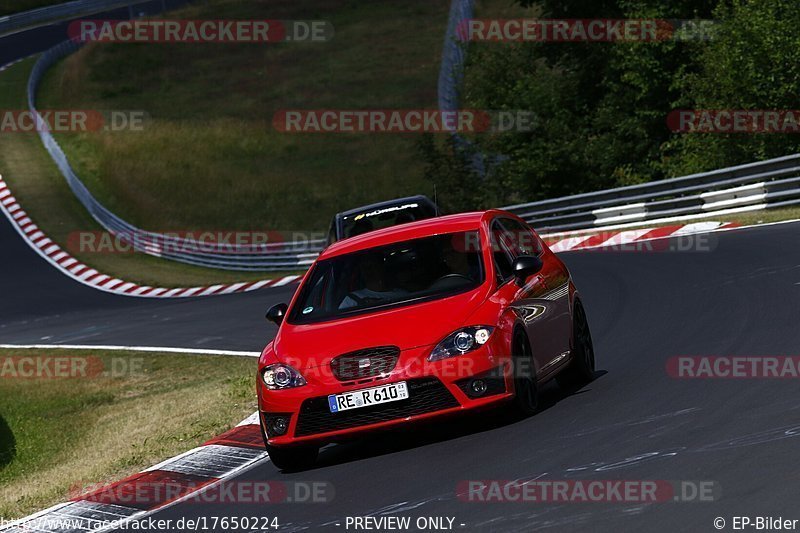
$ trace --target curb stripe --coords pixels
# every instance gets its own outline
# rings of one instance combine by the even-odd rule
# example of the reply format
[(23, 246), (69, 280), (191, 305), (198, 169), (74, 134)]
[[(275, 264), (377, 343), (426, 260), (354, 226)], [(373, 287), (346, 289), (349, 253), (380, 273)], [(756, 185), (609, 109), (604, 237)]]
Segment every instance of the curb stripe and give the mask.
[[(0, 177), (0, 190), (3, 194), (0, 208), (23, 239), (41, 256), (64, 274), (90, 287), (110, 293), (132, 297), (151, 298), (176, 298), (203, 297), (248, 292), (271, 287), (280, 287), (301, 281), (302, 275), (292, 275), (277, 279), (189, 288), (163, 288), (145, 287), (104, 275), (99, 276), (97, 271), (81, 263), (47, 237), (20, 208), (4, 180)], [(680, 226), (657, 227), (640, 230), (618, 230), (611, 232), (596, 228), (600, 233), (556, 233), (549, 235), (541, 235), (555, 253), (607, 246), (617, 246), (628, 243), (674, 236), (728, 229), (738, 226), (736, 224), (715, 222), (696, 222)]]
[(704, 222), (633, 230), (620, 230), (595, 234), (588, 234), (583, 233), (572, 235), (562, 232), (552, 236), (540, 235), (545, 242), (552, 238), (557, 238), (549, 246), (554, 253), (620, 246), (635, 242), (640, 242), (682, 236), (743, 228), (736, 223)]
[(6, 533), (38, 531), (47, 532), (63, 531), (69, 520), (82, 522), (86, 532), (104, 531), (103, 522), (116, 521), (115, 528), (119, 528), (132, 521), (144, 518), (158, 511), (204, 493), (225, 481), (257, 466), (269, 459), (258, 433), (259, 446), (253, 437), (260, 427), (252, 425), (240, 425), (202, 446), (186, 452), (127, 478), (73, 497), (69, 502), (61, 504), (11, 523), (0, 530)]
[(16, 231), (31, 248), (63, 274), (89, 287), (119, 295), (146, 298), (177, 298), (200, 297), (247, 292), (269, 287), (280, 287), (299, 280), (301, 276), (288, 276), (275, 280), (265, 280), (254, 282), (244, 282), (229, 284), (221, 284), (205, 287), (179, 288), (158, 288), (141, 286), (103, 274), (81, 263), (49, 238), (30, 218), (19, 206), (3, 178), (0, 175), (0, 208)]
[(264, 446), (260, 428), (258, 425), (249, 424), (247, 425), (241, 425), (205, 443), (205, 445), (223, 445), (236, 447), (255, 448), (253, 449), (263, 450)]
[(653, 238), (658, 238), (667, 237), (674, 233), (680, 226), (665, 226), (667, 227), (653, 229), (641, 236), (640, 236), (638, 240), (645, 240)]
[[(262, 352), (252, 351), (218, 350), (214, 349), (179, 348), (171, 347), (104, 345), (83, 345), (61, 344), (0, 344), (0, 349), (16, 349), (21, 350), (40, 349), (94, 350), (105, 351), (126, 351), (152, 353), (173, 353), (178, 354), (201, 355), (238, 356), (245, 357), (259, 357)], [(248, 423), (257, 423), (259, 418), (255, 417), (255, 422)], [(251, 419), (249, 418), (242, 423), (245, 423)]]
[[(143, 472), (114, 483), (75, 497), (71, 501), (78, 502), (82, 501), (143, 511), (157, 509), (179, 498), (203, 488), (207, 485), (219, 480), (216, 478), (156, 470)], [(158, 490), (168, 488), (170, 490)]]

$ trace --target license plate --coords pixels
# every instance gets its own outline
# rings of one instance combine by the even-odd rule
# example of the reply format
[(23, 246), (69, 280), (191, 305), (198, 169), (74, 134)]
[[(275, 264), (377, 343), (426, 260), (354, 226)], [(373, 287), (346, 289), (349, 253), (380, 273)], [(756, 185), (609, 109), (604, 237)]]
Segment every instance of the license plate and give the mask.
[(339, 394), (328, 396), (330, 412), (334, 413), (347, 410), (388, 403), (409, 398), (408, 389), (406, 382), (399, 382), (386, 385)]

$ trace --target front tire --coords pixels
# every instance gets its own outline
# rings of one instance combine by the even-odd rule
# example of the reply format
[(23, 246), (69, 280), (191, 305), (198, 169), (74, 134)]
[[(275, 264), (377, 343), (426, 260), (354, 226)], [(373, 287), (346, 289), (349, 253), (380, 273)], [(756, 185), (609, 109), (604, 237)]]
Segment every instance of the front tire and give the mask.
[(515, 388), (516, 393), (512, 405), (512, 409), (516, 415), (526, 417), (535, 413), (538, 408), (538, 390), (531, 348), (527, 336), (524, 332), (518, 331), (514, 337), (513, 349), (514, 363), (513, 369)]
[(266, 449), (273, 464), (280, 469), (288, 472), (303, 470), (313, 467), (317, 459), (319, 451), (317, 447), (302, 446), (280, 447), (274, 447), (267, 444)]
[(556, 378), (560, 386), (567, 387), (589, 383), (594, 379), (595, 369), (595, 358), (592, 338), (585, 312), (581, 302), (576, 300), (573, 316), (573, 350), (572, 359), (568, 366)]
[(300, 446), (278, 447), (271, 446), (268, 442), (267, 436), (264, 429), (263, 424), (260, 424), (261, 433), (265, 448), (269, 456), (272, 463), (281, 470), (289, 472), (304, 470), (313, 467), (317, 459), (319, 451), (319, 447), (306, 445)]

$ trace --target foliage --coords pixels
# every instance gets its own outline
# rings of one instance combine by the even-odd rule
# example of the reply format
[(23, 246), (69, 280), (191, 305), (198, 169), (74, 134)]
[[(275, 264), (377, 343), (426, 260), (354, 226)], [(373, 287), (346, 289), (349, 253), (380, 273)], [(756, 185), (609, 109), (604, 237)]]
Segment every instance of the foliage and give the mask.
[[(531, 110), (537, 115), (533, 131), (474, 135), (469, 139), (482, 153), (507, 155), (505, 160), (491, 169), (483, 184), (497, 206), (648, 181), (789, 154), (798, 151), (798, 136), (789, 134), (693, 134), (672, 132), (667, 125), (668, 114), (675, 109), (795, 109), (800, 91), (800, 32), (800, 12), (790, 0), (683, 0), (667, 3), (656, 0), (517, 0), (526, 17), (579, 19), (596, 18), (613, 19), (714, 20), (708, 39), (699, 34), (657, 41), (588, 43), (526, 42), (522, 43), (470, 42), (462, 99), (462, 108), (497, 110)], [(424, 153), (430, 178), (463, 172), (464, 158), (448, 144), (429, 145)], [(460, 194), (461, 205), (483, 206), (487, 192), (475, 186)], [(492, 18), (492, 13), (483, 11), (477, 18)]]

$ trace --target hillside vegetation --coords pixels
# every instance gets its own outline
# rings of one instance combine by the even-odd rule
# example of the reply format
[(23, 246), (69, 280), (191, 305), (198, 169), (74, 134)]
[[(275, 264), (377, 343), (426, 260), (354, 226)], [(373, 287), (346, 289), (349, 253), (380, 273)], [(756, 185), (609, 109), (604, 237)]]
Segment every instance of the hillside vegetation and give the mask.
[[(506, 159), (492, 167), (488, 178), (470, 174), (465, 156), (440, 139), (429, 139), (426, 148), (427, 175), (445, 188), (461, 191), (448, 197), (450, 209), (509, 204), (655, 180), (795, 153), (800, 149), (798, 133), (674, 133), (666, 122), (672, 110), (795, 110), (800, 103), (800, 11), (791, 0), (677, 0), (517, 0), (514, 17), (695, 20), (708, 21), (710, 30), (654, 42), (470, 42), (462, 108), (533, 110), (537, 118), (532, 132), (474, 137), (475, 147), (485, 153), (505, 155)], [(477, 2), (477, 18), (497, 17), (497, 10), (483, 2)]]
[(448, 1), (412, 0), (405, 1), (293, 0), (250, 1), (212, 0), (168, 15), (184, 19), (285, 19), (330, 21), (336, 30), (331, 42), (254, 44), (92, 44), (62, 62), (47, 78), (40, 98), (40, 108), (145, 110), (151, 118), (142, 132), (112, 132), (60, 135), (60, 141), (89, 187), (109, 208), (141, 227), (154, 230), (215, 229), (325, 230), (332, 214), (339, 210), (395, 196), (431, 192), (424, 178), (415, 134), (318, 134), (277, 132), (271, 123), (274, 112), (285, 109), (435, 108), (438, 71), (448, 9)]

